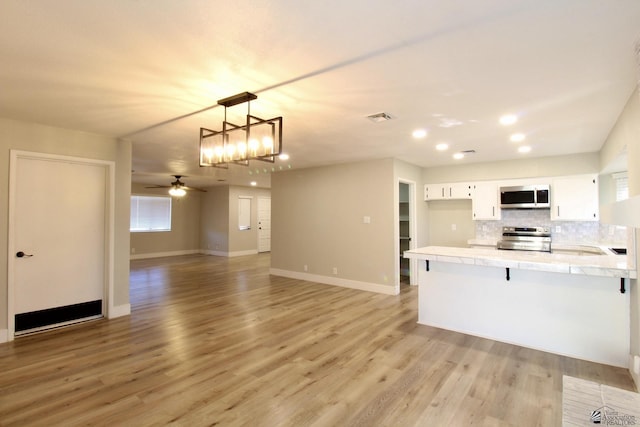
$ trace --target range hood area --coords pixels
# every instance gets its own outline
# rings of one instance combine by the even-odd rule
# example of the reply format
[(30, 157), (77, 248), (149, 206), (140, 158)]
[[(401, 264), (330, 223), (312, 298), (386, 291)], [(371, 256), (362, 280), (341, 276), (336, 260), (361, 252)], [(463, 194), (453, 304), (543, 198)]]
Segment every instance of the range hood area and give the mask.
[(550, 186), (541, 184), (539, 185), (500, 186), (500, 209), (550, 209)]

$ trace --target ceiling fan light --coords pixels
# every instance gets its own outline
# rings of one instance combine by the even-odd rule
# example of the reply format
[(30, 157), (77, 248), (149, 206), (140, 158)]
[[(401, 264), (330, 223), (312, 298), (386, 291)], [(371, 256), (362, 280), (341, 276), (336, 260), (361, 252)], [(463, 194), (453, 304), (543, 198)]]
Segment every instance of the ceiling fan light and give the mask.
[(183, 188), (177, 187), (172, 187), (169, 191), (169, 193), (171, 196), (182, 197), (186, 194), (186, 192)]

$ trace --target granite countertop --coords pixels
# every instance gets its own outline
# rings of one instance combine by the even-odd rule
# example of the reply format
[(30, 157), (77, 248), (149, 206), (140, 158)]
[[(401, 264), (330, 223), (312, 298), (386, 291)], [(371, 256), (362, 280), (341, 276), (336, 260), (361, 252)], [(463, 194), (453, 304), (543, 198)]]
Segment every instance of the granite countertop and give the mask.
[(522, 251), (510, 251), (496, 250), (492, 248), (467, 248), (430, 246), (406, 251), (403, 255), (408, 258), (454, 263), (532, 270), (593, 276), (599, 276), (623, 278), (637, 278), (637, 272), (632, 260), (623, 255), (604, 254), (600, 255), (576, 255), (540, 252)]

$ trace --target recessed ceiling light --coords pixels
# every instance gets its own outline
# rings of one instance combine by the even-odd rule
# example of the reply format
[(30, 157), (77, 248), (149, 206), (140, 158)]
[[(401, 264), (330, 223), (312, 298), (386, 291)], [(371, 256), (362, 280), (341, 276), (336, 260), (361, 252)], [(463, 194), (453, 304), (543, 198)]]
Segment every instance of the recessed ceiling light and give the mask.
[(518, 148), (518, 152), (523, 153), (527, 153), (531, 151), (531, 147), (529, 146), (522, 146)]
[(287, 160), (291, 157), (288, 154), (284, 153), (283, 153), (279, 155), (279, 159), (282, 160)]
[(515, 114), (507, 114), (500, 117), (499, 122), (504, 126), (508, 126), (513, 124), (517, 122), (518, 118)]
[(427, 131), (424, 129), (418, 129), (413, 131), (412, 136), (417, 139), (423, 138), (427, 136)]
[(464, 158), (464, 153), (458, 152), (453, 155), (453, 158), (457, 160)]
[(510, 140), (513, 142), (520, 142), (524, 141), (526, 137), (525, 134), (521, 133), (515, 133), (510, 136)]
[(444, 151), (448, 149), (448, 144), (444, 143), (440, 143), (435, 146), (436, 150), (440, 151)]
[(257, 182), (255, 181), (253, 181), (251, 182), (250, 183), (251, 186), (256, 186), (257, 184)]

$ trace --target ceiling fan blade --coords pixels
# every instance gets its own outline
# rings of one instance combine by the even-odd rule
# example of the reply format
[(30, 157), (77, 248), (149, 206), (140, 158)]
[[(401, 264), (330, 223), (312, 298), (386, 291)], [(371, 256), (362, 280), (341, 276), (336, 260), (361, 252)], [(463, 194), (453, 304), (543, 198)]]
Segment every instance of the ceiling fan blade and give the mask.
[(206, 190), (200, 188), (185, 186), (180, 187), (182, 188), (189, 191), (193, 191), (206, 192)]
[(146, 186), (145, 188), (172, 188), (172, 186), (160, 185), (154, 185), (150, 186)]

